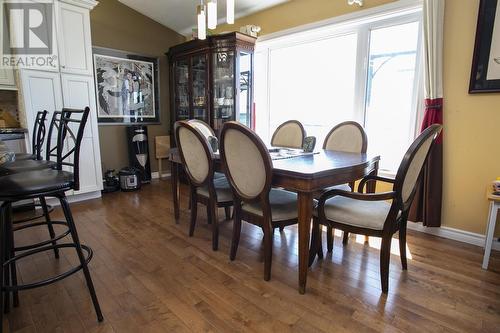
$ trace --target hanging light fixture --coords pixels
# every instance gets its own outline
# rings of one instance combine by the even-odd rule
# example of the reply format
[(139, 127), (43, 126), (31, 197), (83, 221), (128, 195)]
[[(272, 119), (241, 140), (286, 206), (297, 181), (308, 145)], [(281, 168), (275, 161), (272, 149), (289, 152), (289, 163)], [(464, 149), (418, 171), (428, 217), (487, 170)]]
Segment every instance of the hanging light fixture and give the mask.
[(200, 5), (197, 6), (197, 15), (198, 35), (198, 39), (203, 40), (207, 39), (206, 38), (206, 18), (205, 7), (202, 0)]
[(226, 11), (227, 9), (226, 15), (226, 19), (228, 24), (234, 24), (235, 8), (235, 0), (226, 0)]
[(208, 0), (207, 2), (208, 28), (211, 29), (216, 29), (217, 25), (217, 0)]

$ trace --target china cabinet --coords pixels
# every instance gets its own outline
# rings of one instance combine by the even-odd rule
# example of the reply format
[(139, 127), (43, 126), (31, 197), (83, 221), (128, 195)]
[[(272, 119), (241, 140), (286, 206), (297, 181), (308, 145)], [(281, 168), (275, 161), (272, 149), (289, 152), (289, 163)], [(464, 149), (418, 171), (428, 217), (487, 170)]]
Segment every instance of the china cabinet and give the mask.
[(207, 122), (218, 135), (225, 121), (237, 120), (248, 126), (253, 128), (253, 71), (255, 38), (236, 32), (211, 36), (204, 40), (193, 40), (170, 48), (167, 54), (170, 66), (171, 133), (175, 122), (179, 120), (198, 119)]

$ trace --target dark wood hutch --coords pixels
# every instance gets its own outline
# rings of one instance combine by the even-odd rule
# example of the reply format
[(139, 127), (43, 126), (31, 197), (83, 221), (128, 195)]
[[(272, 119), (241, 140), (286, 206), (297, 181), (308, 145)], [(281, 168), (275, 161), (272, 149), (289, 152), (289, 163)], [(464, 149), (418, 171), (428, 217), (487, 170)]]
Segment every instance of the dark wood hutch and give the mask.
[(219, 134), (224, 122), (233, 120), (237, 120), (250, 127), (254, 128), (253, 105), (253, 75), (255, 38), (238, 32), (209, 36), (205, 40), (193, 40), (171, 47), (167, 54), (169, 60), (170, 72), (171, 140), (173, 146), (175, 141), (173, 137), (173, 125), (177, 120), (197, 119), (205, 121)]

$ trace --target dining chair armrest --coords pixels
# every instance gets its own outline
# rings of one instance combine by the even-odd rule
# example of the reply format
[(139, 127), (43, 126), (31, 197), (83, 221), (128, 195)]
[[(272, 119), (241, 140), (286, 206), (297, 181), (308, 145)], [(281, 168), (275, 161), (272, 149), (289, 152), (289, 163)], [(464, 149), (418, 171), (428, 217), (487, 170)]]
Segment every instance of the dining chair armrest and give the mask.
[(360, 193), (334, 189), (324, 193), (319, 199), (318, 208), (323, 207), (326, 201), (331, 198), (337, 196), (341, 196), (357, 200), (368, 201), (382, 201), (394, 199), (396, 198), (396, 192), (392, 191), (376, 193)]
[(366, 183), (370, 181), (380, 181), (393, 184), (395, 183), (395, 180), (393, 179), (388, 178), (374, 175), (367, 175), (369, 176), (365, 176), (360, 182), (358, 186), (358, 191), (359, 193), (363, 193)]

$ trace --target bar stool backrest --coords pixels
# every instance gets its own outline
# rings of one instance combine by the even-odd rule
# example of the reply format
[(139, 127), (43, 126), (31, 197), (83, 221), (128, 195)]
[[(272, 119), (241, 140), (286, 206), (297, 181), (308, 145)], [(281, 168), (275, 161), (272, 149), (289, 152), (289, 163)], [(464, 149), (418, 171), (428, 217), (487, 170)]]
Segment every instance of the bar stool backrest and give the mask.
[(37, 112), (37, 113), (33, 129), (32, 140), (32, 154), (36, 155), (36, 160), (42, 160), (42, 156), (43, 144), (45, 139), (46, 129), (45, 123), (48, 112), (45, 110)]
[[(62, 111), (55, 111), (53, 115), (49, 129), (46, 156), (47, 160), (55, 159), (57, 170), (63, 170), (63, 166), (72, 168), (74, 180), (73, 190), (79, 190), (79, 176), (80, 150), (85, 128), (88, 118), (91, 109), (87, 106), (84, 110), (64, 108)], [(57, 138), (55, 147), (52, 147), (52, 135), (54, 135), (54, 129), (57, 129)]]

